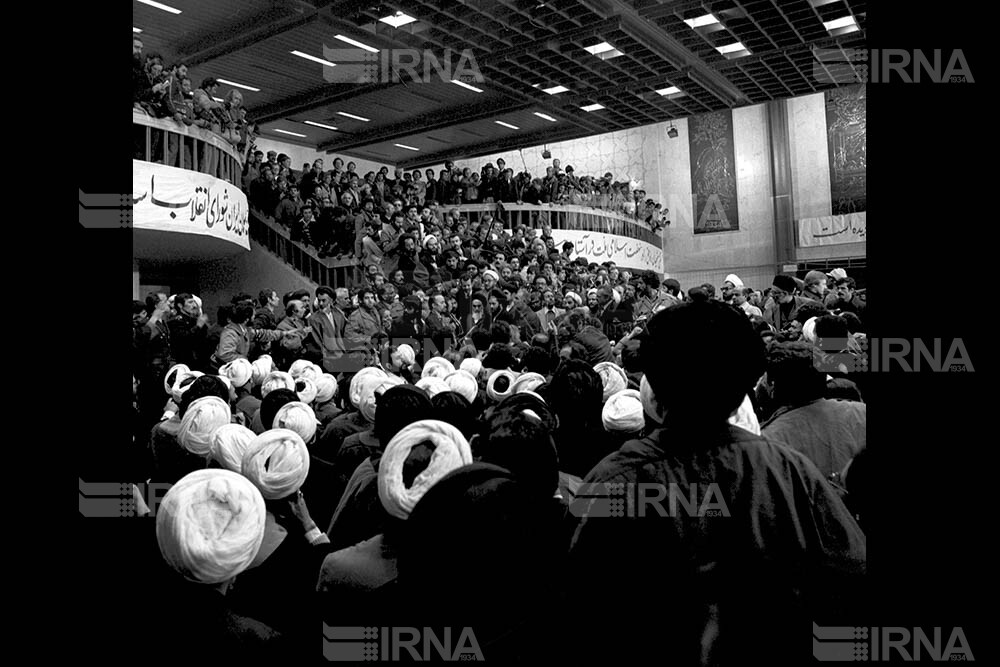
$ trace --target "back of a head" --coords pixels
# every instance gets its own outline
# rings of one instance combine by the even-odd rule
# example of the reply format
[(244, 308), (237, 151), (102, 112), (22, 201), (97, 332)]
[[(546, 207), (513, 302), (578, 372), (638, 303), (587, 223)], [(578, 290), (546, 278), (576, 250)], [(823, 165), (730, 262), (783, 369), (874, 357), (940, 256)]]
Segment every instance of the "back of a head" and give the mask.
[(565, 429), (574, 425), (583, 426), (592, 425), (599, 422), (602, 408), (603, 386), (600, 376), (588, 362), (578, 359), (570, 359), (564, 361), (557, 367), (547, 388), (550, 403)]
[(285, 389), (277, 389), (268, 393), (262, 400), (260, 407), (260, 411), (261, 421), (265, 430), (271, 430), (274, 418), (282, 406), (288, 403), (299, 401), (299, 397), (293, 390)]
[(630, 339), (623, 344), (621, 352), (621, 364), (623, 369), (628, 373), (637, 373), (642, 372), (642, 365), (640, 351), (641, 341), (634, 339)]
[(492, 333), (478, 329), (472, 332), (470, 336), (472, 343), (478, 351), (486, 351), (490, 346), (492, 342)]
[(650, 319), (639, 349), (643, 371), (660, 404), (666, 408), (671, 422), (692, 424), (722, 422), (736, 409), (764, 372), (764, 346), (745, 315), (720, 302), (693, 303), (679, 305), (659, 312)]
[(183, 393), (181, 402), (179, 406), (178, 416), (182, 417), (190, 404), (197, 399), (207, 396), (216, 396), (220, 398), (228, 404), (230, 395), (227, 385), (218, 376), (203, 375), (194, 380), (188, 389)]
[(499, 466), (508, 470), (541, 500), (553, 497), (558, 485), (559, 465), (558, 456), (551, 430), (537, 414), (536, 410), (522, 409), (510, 403), (494, 412), (474, 444), (473, 453), (477, 460)]
[(822, 304), (816, 301), (809, 300), (800, 307), (796, 313), (795, 320), (803, 324), (813, 317), (822, 317), (830, 313)]
[(767, 359), (767, 370), (768, 380), (773, 384), (775, 401), (782, 405), (794, 405), (821, 398), (826, 390), (826, 376), (816, 368), (816, 349), (809, 343), (797, 341), (773, 344), (768, 350)]
[(464, 396), (453, 391), (442, 391), (430, 399), (433, 409), (431, 418), (453, 425), (460, 430), (467, 439), (472, 437), (476, 421), (472, 406)]
[(483, 360), (483, 367), (493, 369), (509, 369), (516, 370), (518, 367), (517, 361), (509, 346), (505, 344), (497, 344), (490, 347)]
[(522, 370), (526, 372), (535, 372), (544, 375), (550, 374), (556, 365), (556, 360), (552, 354), (546, 350), (538, 347), (531, 347), (526, 351), (522, 360)]
[(376, 437), (383, 446), (389, 442), (400, 430), (412, 423), (428, 418), (432, 411), (431, 401), (423, 390), (408, 384), (401, 384), (390, 388), (376, 398), (377, 405), (375, 423), (373, 431)]

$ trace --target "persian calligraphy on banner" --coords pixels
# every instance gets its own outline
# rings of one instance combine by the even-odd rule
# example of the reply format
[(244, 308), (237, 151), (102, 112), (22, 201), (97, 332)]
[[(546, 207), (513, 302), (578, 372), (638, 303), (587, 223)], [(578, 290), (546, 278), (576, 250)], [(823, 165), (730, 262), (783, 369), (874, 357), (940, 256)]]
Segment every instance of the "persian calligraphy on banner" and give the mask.
[(688, 119), (693, 205), (695, 214), (694, 233), (698, 234), (739, 230), (735, 152), (732, 111), (725, 110), (692, 117)]
[(632, 269), (651, 270), (661, 275), (664, 270), (664, 254), (662, 248), (640, 240), (602, 233), (573, 230), (551, 230), (557, 248), (567, 241), (574, 243), (575, 256), (581, 256), (592, 262), (599, 264), (606, 261), (613, 261), (617, 266)]
[(233, 242), (249, 250), (248, 204), (246, 195), (235, 186), (205, 174), (137, 160), (133, 160), (133, 219), (135, 228), (207, 235)]
[(799, 247), (809, 247), (866, 242), (866, 212), (842, 215), (807, 218), (799, 220)]

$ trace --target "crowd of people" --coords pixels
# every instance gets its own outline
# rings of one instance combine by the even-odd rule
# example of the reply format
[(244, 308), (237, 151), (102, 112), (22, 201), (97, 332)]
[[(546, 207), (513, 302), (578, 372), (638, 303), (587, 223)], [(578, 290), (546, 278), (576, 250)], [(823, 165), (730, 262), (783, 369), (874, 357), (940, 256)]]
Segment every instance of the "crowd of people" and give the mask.
[[(237, 294), (211, 324), (194, 294), (155, 294), (133, 304), (134, 442), (129, 456), (133, 482), (172, 485), (158, 506), (141, 507), (151, 540), (146, 584), (163, 608), (175, 602), (184, 614), (163, 613), (153, 633), (170, 633), (172, 649), (233, 658), (319, 655), (324, 622), (331, 626), (471, 627), (485, 660), (562, 658), (620, 659), (654, 650), (685, 663), (722, 663), (792, 650), (787, 630), (805, 618), (830, 618), (863, 607), (867, 478), (863, 371), (864, 299), (841, 269), (798, 280), (778, 274), (759, 303), (736, 275), (726, 276), (717, 295), (712, 285), (689, 286), (574, 260), (558, 266), (540, 252), (528, 266), (471, 257), (448, 269), (452, 277), (425, 289), (369, 266), (366, 284), (352, 291), (320, 287), (314, 292)], [(594, 488), (650, 488), (699, 494), (712, 487), (715, 512), (597, 512)]]

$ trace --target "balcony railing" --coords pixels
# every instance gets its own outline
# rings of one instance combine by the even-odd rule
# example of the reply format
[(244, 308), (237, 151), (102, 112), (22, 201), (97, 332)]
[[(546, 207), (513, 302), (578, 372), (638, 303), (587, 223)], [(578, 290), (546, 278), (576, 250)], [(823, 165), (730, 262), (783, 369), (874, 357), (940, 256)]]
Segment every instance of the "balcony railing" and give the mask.
[[(503, 208), (503, 227), (509, 230), (514, 225), (522, 225), (528, 228), (540, 228), (547, 224), (554, 230), (568, 230), (604, 233), (643, 241), (659, 247), (662, 243), (662, 238), (645, 223), (613, 211), (575, 205), (546, 205), (508, 204), (504, 203)], [(441, 207), (442, 214), (454, 210), (468, 217), (470, 224), (478, 223), (484, 214), (491, 213), (496, 219), (498, 207), (494, 204), (467, 204)]]
[(242, 157), (231, 144), (215, 133), (193, 126), (184, 125), (169, 119), (157, 119), (133, 110), (133, 159), (141, 160), (201, 172), (239, 186), (242, 172)]
[(316, 251), (290, 239), (290, 233), (270, 217), (251, 207), (250, 216), (250, 238), (271, 251), (301, 274), (319, 285), (350, 288), (361, 280), (356, 260), (352, 258), (338, 260), (327, 258), (319, 258)]

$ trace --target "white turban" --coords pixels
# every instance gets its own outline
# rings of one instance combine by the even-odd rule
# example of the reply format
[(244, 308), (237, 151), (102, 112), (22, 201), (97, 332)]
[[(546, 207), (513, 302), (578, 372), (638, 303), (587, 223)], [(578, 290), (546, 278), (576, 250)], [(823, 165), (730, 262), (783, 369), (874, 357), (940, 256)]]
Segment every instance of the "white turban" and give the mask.
[(217, 428), (212, 435), (211, 457), (225, 468), (234, 472), (240, 473), (243, 457), (250, 443), (257, 436), (252, 430), (240, 424), (230, 423)]
[(269, 355), (262, 355), (252, 363), (253, 371), (252, 380), (255, 385), (260, 385), (264, 380), (274, 369), (274, 365), (273, 361)]
[(232, 385), (238, 388), (245, 386), (252, 378), (254, 369), (253, 365), (246, 358), (237, 358), (231, 362), (227, 363), (220, 367), (219, 372), (220, 377), (226, 378), (231, 381)]
[[(406, 519), (422, 496), (438, 481), (448, 473), (473, 461), (469, 444), (461, 432), (450, 424), (435, 420), (422, 420), (406, 426), (394, 436), (386, 446), (379, 465), (378, 478), (379, 497), (387, 513), (399, 519)], [(406, 489), (403, 479), (404, 464), (413, 448), (428, 441), (435, 448), (432, 457), (426, 469), (416, 476), (411, 487)]]
[(259, 435), (251, 442), (242, 462), (241, 468), (242, 474), (252, 482), (266, 499), (278, 499), (287, 497), (299, 490), (306, 478), (310, 465), (310, 456), (305, 443), (299, 434), (291, 430), (278, 428), (269, 430)]
[(210, 453), (214, 431), (223, 425), (231, 423), (231, 411), (228, 403), (217, 396), (205, 396), (194, 401), (189, 405), (183, 417), (177, 437), (178, 442), (189, 452), (202, 456), (206, 456)]
[(459, 367), (459, 370), (465, 370), (471, 374), (476, 378), (480, 377), (483, 367), (482, 361), (475, 357), (471, 357), (462, 361)]
[(431, 398), (440, 393), (450, 391), (450, 388), (446, 382), (442, 379), (437, 377), (426, 377), (421, 379), (414, 385), (417, 387), (425, 391), (428, 395)]
[(248, 479), (230, 470), (204, 469), (188, 474), (171, 487), (158, 507), (156, 519), (156, 536), (163, 559), (187, 580), (208, 584), (217, 584), (231, 579), (246, 569), (256, 557), (263, 539), (266, 514), (264, 498)]
[(575, 303), (577, 307), (582, 306), (583, 300), (580, 295), (574, 292), (570, 291), (566, 293), (564, 298), (567, 297), (571, 298)]
[(606, 402), (612, 395), (628, 388), (628, 377), (624, 370), (619, 366), (612, 362), (601, 362), (594, 366), (594, 370), (597, 372), (601, 379), (603, 387), (603, 393), (602, 400)]
[(228, 377), (220, 375), (221, 376), (216, 376), (221, 380), (226, 387), (228, 392), (232, 392), (233, 388), (233, 383)]
[(514, 394), (533, 390), (546, 382), (545, 377), (539, 373), (533, 372), (527, 372), (520, 375), (513, 384), (511, 392)]
[(640, 384), (640, 396), (644, 412), (651, 420), (659, 424), (663, 423), (665, 416), (666, 410), (658, 401), (644, 374)]
[(323, 369), (314, 363), (310, 363), (309, 365), (301, 369), (299, 377), (304, 377), (313, 380), (314, 382), (324, 373)]
[(474, 402), (478, 394), (478, 383), (475, 377), (467, 371), (459, 370), (450, 373), (444, 377), (444, 381), (448, 384), (450, 390), (458, 393), (466, 398), (470, 403)]
[(296, 386), (295, 391), (300, 401), (307, 404), (313, 403), (318, 393), (318, 389), (314, 381), (305, 375), (300, 375), (295, 381)]
[(499, 280), (499, 275), (494, 271), (490, 269), (486, 269), (488, 270), (483, 271), (482, 275), (485, 279), (486, 276), (491, 276), (495, 282)]
[(315, 399), (315, 404), (320, 405), (328, 402), (334, 398), (337, 394), (338, 388), (338, 384), (336, 379), (332, 374), (324, 373), (315, 381), (317, 392)]
[[(163, 383), (166, 394), (171, 394), (174, 387), (184, 375), (190, 372), (190, 368), (184, 364), (176, 364), (167, 371), (164, 377)], [(175, 373), (177, 375), (171, 375)]]
[(317, 422), (314, 411), (304, 402), (293, 401), (285, 404), (277, 412), (272, 423), (271, 427), (277, 429), (286, 429), (296, 432), (307, 444), (311, 441), (317, 429)]
[(443, 357), (433, 357), (427, 361), (426, 365), (422, 369), (421, 377), (425, 378), (430, 376), (435, 377), (444, 378), (449, 374), (455, 371), (454, 365), (448, 360)]
[(190, 372), (178, 373), (171, 391), (171, 396), (175, 404), (180, 405), (183, 395), (190, 387), (193, 381), (183, 384), (185, 380), (192, 378), (196, 379), (205, 375), (199, 371), (188, 371)]
[(305, 359), (298, 359), (293, 362), (287, 372), (294, 378), (297, 379), (302, 373), (304, 369), (312, 365), (312, 362)]
[(729, 282), (734, 285), (735, 288), (743, 288), (744, 284), (738, 276), (734, 274), (728, 274), (724, 280), (724, 282)]
[(815, 344), (817, 340), (817, 337), (815, 331), (817, 317), (811, 317), (803, 324), (802, 331), (802, 338), (807, 342)]
[[(518, 377), (517, 373), (507, 370), (499, 370), (490, 375), (488, 380), (486, 389), (488, 397), (498, 402), (514, 393), (513, 388), (514, 384)], [(506, 389), (501, 390), (496, 387), (497, 381), (504, 376), (508, 380)]]
[(602, 411), (602, 422), (606, 431), (613, 432), (637, 433), (642, 430), (645, 424), (640, 392), (632, 389), (625, 389), (612, 395), (606, 402)]
[(352, 378), (349, 388), (349, 397), (352, 404), (356, 407), (360, 409), (363, 393), (364, 395), (366, 385), (373, 383), (376, 385), (382, 382), (387, 377), (387, 373), (380, 368), (372, 367), (365, 367)]
[(377, 404), (377, 396), (383, 393), (393, 386), (397, 386), (405, 383), (399, 376), (387, 375), (377, 382), (365, 383), (360, 403), (358, 407), (363, 417), (370, 423), (374, 423), (375, 419)]
[(432, 234), (428, 234), (424, 239), (423, 243), (423, 247), (425, 247), (426, 248), (432, 239), (436, 241), (437, 241), (437, 238), (433, 235)]
[(404, 366), (411, 366), (416, 360), (415, 352), (411, 346), (407, 344), (400, 344), (396, 350), (395, 355), (399, 362)]
[(744, 429), (756, 435), (761, 435), (761, 429), (751, 401), (748, 395), (745, 395), (744, 399), (735, 413), (728, 418), (729, 423)]
[(272, 391), (279, 389), (284, 389), (295, 390), (295, 381), (289, 373), (278, 371), (273, 371), (266, 376), (262, 383), (261, 390), (261, 397), (264, 398)]

